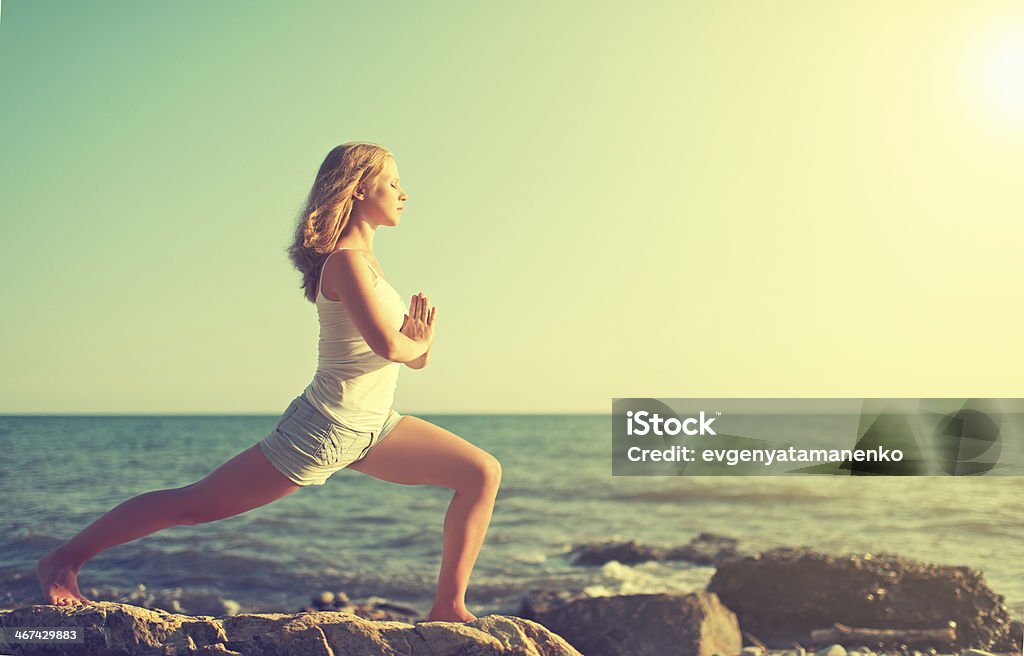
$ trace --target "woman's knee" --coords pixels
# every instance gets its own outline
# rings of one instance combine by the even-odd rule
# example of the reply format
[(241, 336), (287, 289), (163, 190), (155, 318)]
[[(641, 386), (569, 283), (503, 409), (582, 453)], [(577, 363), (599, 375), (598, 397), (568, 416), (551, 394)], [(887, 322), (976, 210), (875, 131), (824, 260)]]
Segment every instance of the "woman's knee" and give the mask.
[(487, 473), (488, 481), (493, 483), (496, 486), (500, 484), (502, 473), (502, 469), (500, 461), (492, 455), (488, 454), (489, 456), (488, 469)]
[(496, 490), (500, 484), (502, 471), (500, 462), (492, 455), (482, 451), (480, 456), (474, 460), (472, 465), (465, 474), (464, 480), (477, 489), (485, 489)]

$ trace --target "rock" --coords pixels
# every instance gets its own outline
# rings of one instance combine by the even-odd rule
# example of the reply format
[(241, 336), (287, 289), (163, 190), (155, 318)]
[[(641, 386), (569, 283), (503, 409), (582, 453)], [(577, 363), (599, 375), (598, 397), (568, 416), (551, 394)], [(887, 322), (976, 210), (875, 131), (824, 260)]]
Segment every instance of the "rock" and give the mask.
[(847, 651), (841, 644), (833, 644), (816, 651), (814, 656), (847, 656)]
[(744, 647), (741, 652), (741, 656), (765, 656), (763, 651), (760, 647), (752, 646), (750, 647)]
[(572, 563), (578, 565), (602, 565), (613, 560), (625, 564), (632, 564), (654, 560), (682, 560), (701, 565), (717, 565), (727, 560), (740, 557), (737, 546), (738, 542), (735, 538), (704, 532), (694, 538), (685, 546), (667, 549), (642, 545), (635, 541), (575, 545), (570, 553), (573, 557)]
[(643, 546), (632, 540), (627, 542), (617, 543), (605, 543), (575, 546), (570, 553), (574, 556), (572, 563), (576, 565), (602, 565), (613, 560), (625, 564), (633, 564), (653, 560), (661, 560), (665, 554), (663, 549)]
[(389, 602), (379, 602), (375, 604), (374, 609), (383, 612), (387, 612), (400, 614), (408, 616), (418, 617), (418, 611), (410, 607), (403, 606)]
[(391, 603), (384, 600), (376, 600), (372, 599), (367, 603), (350, 603), (334, 610), (356, 615), (362, 618), (375, 621), (397, 621), (412, 624), (425, 619), (414, 609)]
[(1015, 654), (1024, 654), (1024, 622), (1016, 621), (1012, 621), (1007, 639), (999, 648)]
[[(1002, 596), (994, 594), (984, 582), (981, 572), (967, 568), (924, 563), (888, 554), (861, 555), (857, 554), (836, 555), (820, 553), (810, 549), (783, 547), (757, 555), (730, 560), (720, 565), (707, 586), (707, 591), (717, 594), (723, 603), (735, 612), (744, 630), (754, 634), (769, 647), (789, 647), (794, 642), (809, 644), (808, 635), (811, 630), (827, 628), (837, 621), (850, 627), (886, 629), (938, 629), (956, 622), (956, 641), (952, 644), (914, 644), (921, 649), (938, 647), (947, 650), (974, 647), (985, 649), (997, 648), (1008, 638), (1009, 616)], [(880, 652), (886, 645), (873, 645)]]
[(579, 590), (573, 591), (559, 591), (535, 589), (528, 592), (522, 601), (519, 616), (528, 619), (532, 619), (555, 607), (560, 606), (575, 600), (590, 597), (585, 593)]
[(668, 550), (665, 554), (665, 560), (682, 560), (701, 565), (712, 565), (717, 566), (727, 560), (737, 558), (741, 556), (737, 546), (739, 540), (729, 537), (710, 533), (702, 532), (686, 545)]
[(392, 621), (374, 622), (343, 612), (314, 612), (294, 614), (244, 614), (222, 617), (180, 615), (111, 602), (94, 602), (85, 606), (69, 607), (38, 605), (0, 612), (0, 627), (81, 627), (84, 631), (84, 644), (18, 644), (17, 654), (105, 656), (162, 656), (166, 654), (219, 654), (253, 656), (314, 656), (332, 654), (402, 654), (408, 656), (581, 656), (563, 639), (537, 623), (517, 617), (489, 615), (469, 623), (425, 622), (415, 625)]
[(322, 592), (312, 600), (312, 604), (300, 608), (298, 612), (336, 611), (356, 615), (364, 619), (376, 621), (396, 621), (408, 623), (414, 623), (424, 619), (415, 609), (393, 603), (384, 598), (376, 597), (370, 597), (360, 603), (353, 603), (345, 593)]
[(736, 616), (712, 594), (701, 592), (687, 595), (671, 594), (643, 594), (582, 598), (552, 607), (531, 618), (566, 639), (574, 647), (587, 656), (663, 656), (667, 654), (686, 654), (690, 656), (709, 656), (717, 652), (730, 656), (740, 653), (742, 641)]
[[(109, 600), (118, 603), (164, 611), (176, 614), (199, 616), (207, 615), (212, 616), (235, 615), (241, 611), (241, 606), (234, 600), (222, 598), (216, 592), (197, 590), (186, 590), (181, 587), (162, 591), (150, 591), (141, 583), (129, 593), (116, 595), (117, 598)], [(93, 599), (105, 597), (109, 592), (91, 588), (86, 596)]]

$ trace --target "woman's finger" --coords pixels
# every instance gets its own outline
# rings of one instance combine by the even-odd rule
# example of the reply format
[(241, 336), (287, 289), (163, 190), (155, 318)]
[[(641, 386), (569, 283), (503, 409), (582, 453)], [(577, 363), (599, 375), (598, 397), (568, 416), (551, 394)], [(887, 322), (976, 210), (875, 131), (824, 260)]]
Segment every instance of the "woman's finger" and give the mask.
[(428, 319), (428, 325), (433, 325), (435, 321), (436, 317), (436, 311), (437, 307), (435, 306), (431, 308), (430, 313)]

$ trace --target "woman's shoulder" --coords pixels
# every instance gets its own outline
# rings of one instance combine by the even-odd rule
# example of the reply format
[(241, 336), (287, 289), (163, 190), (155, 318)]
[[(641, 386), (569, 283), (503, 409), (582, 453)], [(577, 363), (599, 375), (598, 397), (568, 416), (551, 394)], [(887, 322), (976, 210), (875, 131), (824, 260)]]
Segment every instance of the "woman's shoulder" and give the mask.
[(351, 280), (362, 271), (369, 269), (372, 286), (376, 286), (378, 280), (381, 276), (371, 261), (372, 253), (362, 249), (342, 248), (328, 253), (324, 266), (323, 277), (323, 284), (324, 290), (333, 292), (336, 286), (331, 283), (338, 281), (343, 284)]
[(325, 266), (331, 266), (333, 262), (337, 262), (338, 268), (351, 268), (364, 262), (375, 272), (379, 264), (372, 252), (364, 249), (346, 248), (334, 250), (327, 254)]

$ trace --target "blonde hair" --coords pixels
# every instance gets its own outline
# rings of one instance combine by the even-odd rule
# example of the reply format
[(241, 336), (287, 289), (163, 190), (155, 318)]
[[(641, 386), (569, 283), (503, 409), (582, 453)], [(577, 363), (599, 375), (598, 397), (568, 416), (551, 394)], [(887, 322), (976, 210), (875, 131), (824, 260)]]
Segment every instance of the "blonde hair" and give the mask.
[(365, 142), (350, 142), (335, 147), (328, 153), (320, 167), (297, 224), (293, 240), (287, 251), (290, 260), (303, 276), (301, 286), (308, 301), (315, 302), (320, 269), (348, 223), (353, 205), (353, 194), (360, 185), (375, 180), (383, 171), (387, 158), (394, 155), (381, 145)]

